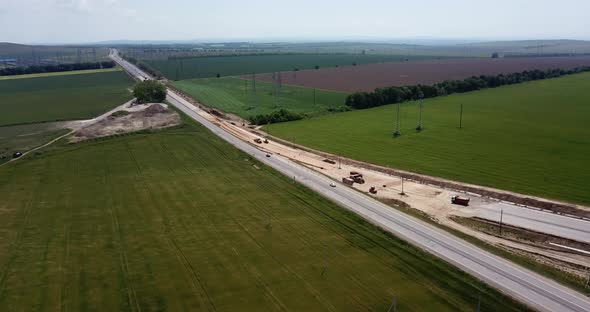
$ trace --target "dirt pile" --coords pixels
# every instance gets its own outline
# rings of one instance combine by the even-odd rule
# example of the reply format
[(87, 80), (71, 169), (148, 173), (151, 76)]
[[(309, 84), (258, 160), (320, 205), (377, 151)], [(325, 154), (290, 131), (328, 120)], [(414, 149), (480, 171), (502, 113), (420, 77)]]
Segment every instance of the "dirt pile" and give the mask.
[(177, 112), (170, 109), (164, 104), (148, 104), (130, 107), (128, 110), (125, 110), (126, 114), (112, 114), (78, 130), (70, 137), (70, 142), (78, 142), (90, 139), (107, 136), (132, 132), (150, 129), (160, 129), (177, 125), (181, 123), (181, 119)]

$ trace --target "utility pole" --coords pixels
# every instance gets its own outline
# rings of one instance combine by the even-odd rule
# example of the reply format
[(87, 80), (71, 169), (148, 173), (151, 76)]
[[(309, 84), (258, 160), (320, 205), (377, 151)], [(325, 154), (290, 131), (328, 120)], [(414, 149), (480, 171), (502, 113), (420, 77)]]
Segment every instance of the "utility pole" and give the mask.
[(405, 195), (406, 195), (404, 191), (404, 180), (403, 176), (399, 177), (401, 178), (401, 191), (400, 195), (404, 196)]
[(416, 129), (417, 131), (421, 131), (423, 130), (422, 117), (423, 101), (424, 95), (422, 91), (419, 91), (418, 98), (419, 96), (419, 118), (418, 125)]
[(481, 304), (481, 292), (478, 297), (477, 312), (480, 312)]
[(338, 169), (341, 169), (341, 158), (342, 157), (338, 156), (338, 160), (339, 164)]
[(394, 137), (398, 137), (401, 136), (400, 125), (400, 107), (401, 103), (398, 101), (397, 105), (396, 122), (396, 130), (393, 134)]
[(397, 302), (396, 297), (394, 296), (391, 304), (387, 312), (396, 312)]
[(463, 104), (461, 104), (460, 107), (460, 119), (459, 128), (462, 129), (462, 122), (463, 108)]
[(500, 222), (500, 226), (499, 228), (500, 232), (500, 236), (502, 236), (502, 231), (503, 215), (503, 208), (501, 211)]

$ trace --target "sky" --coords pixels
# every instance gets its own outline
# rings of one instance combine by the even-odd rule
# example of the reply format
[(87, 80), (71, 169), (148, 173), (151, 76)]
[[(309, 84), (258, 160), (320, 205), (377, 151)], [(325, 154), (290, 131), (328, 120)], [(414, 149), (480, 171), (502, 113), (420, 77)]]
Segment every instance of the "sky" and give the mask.
[(115, 40), (200, 40), (205, 41), (236, 40), (273, 40), (277, 39), (310, 40), (369, 38), (392, 39), (421, 37), (428, 38), (491, 40), (522, 39), (590, 39), (590, 0), (354, 0), (252, 0), (248, 1), (230, 0), (7, 0), (0, 0), (0, 42), (33, 43), (85, 43)]

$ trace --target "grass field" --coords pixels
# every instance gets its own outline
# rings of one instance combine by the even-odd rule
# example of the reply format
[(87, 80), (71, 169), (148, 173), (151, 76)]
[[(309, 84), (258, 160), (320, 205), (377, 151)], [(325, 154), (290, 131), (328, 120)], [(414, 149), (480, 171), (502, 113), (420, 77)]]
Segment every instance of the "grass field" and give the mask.
[[(288, 140), (322, 150), (343, 155), (352, 158), (441, 177), (583, 204), (590, 204), (590, 189), (586, 186), (590, 176), (590, 168), (586, 165), (590, 151), (590, 93), (584, 91), (590, 87), (590, 73), (585, 73), (561, 78), (534, 82), (439, 98), (424, 100), (424, 121), (425, 131), (418, 133), (414, 130), (418, 119), (418, 108), (416, 102), (402, 105), (402, 137), (394, 139), (392, 135), (395, 125), (395, 106), (385, 106), (373, 109), (343, 113), (294, 122), (271, 125), (266, 128), (270, 133)], [(458, 128), (460, 104), (464, 104), (463, 129)]]
[(200, 57), (177, 60), (146, 60), (145, 62), (160, 72), (169, 79), (176, 80), (182, 80), (196, 78), (204, 78), (215, 77), (218, 73), (222, 76), (232, 76), (245, 74), (262, 73), (308, 69), (313, 69), (316, 65), (322, 68), (340, 66), (349, 66), (353, 64), (364, 64), (388, 62), (396, 62), (408, 59), (414, 60), (432, 58), (423, 56), (385, 55), (336, 54), (283, 54), (275, 55), (265, 55)]
[(108, 72), (102, 73), (21, 79), (0, 81), (0, 108), (2, 112), (0, 116), (0, 126), (61, 120), (84, 119), (94, 117), (132, 98), (131, 94), (128, 90), (133, 84), (131, 79), (122, 72)]
[(482, 311), (513, 311), (522, 309), (509, 299), (440, 261), (386, 234), (319, 196), (260, 164), (258, 170), (248, 157), (202, 128), (189, 124), (183, 127), (151, 134), (143, 134), (93, 141), (77, 145), (58, 147), (40, 156), (34, 156), (0, 168), (0, 262), (0, 310), (102, 310), (108, 311), (163, 310), (269, 311), (274, 310), (312, 311), (320, 310), (343, 311), (365, 310), (386, 311), (395, 295), (398, 311), (474, 311), (481, 293)]
[(58, 76), (75, 75), (101, 73), (121, 71), (123, 70), (119, 67), (113, 67), (115, 68), (102, 69), (84, 70), (70, 71), (60, 72), (42, 73), (30, 74), (20, 75), (4, 76), (0, 76), (0, 81), (4, 80), (25, 79), (29, 78), (50, 77)]
[(256, 81), (256, 95), (252, 91), (252, 81), (231, 77), (219, 78), (198, 79), (175, 82), (175, 86), (186, 92), (202, 103), (210, 107), (214, 107), (229, 113), (233, 113), (245, 118), (259, 114), (267, 114), (279, 108), (284, 108), (293, 112), (312, 114), (343, 107), (347, 94), (333, 91), (315, 90), (315, 105), (314, 101), (314, 90), (309, 88), (282, 85), (278, 107), (273, 94), (273, 87), (271, 83)]

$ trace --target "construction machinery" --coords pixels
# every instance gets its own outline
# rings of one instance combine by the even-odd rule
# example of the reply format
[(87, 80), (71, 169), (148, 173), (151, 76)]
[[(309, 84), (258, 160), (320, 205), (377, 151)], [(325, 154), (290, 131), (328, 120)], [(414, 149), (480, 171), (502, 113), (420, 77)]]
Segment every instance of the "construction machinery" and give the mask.
[(256, 138), (255, 140), (254, 138), (254, 142), (258, 144), (262, 144), (262, 140), (260, 138)]
[(459, 205), (468, 206), (470, 201), (470, 198), (464, 197), (457, 195), (451, 197), (451, 203), (454, 204)]
[(362, 174), (355, 172), (351, 172), (351, 173), (349, 177), (351, 179), (355, 182), (360, 184), (364, 184), (365, 182), (365, 181)]
[(369, 190), (370, 193), (373, 194), (377, 194), (377, 191), (375, 187), (373, 185)]
[(350, 178), (344, 177), (343, 179), (342, 177), (342, 182), (347, 185), (352, 186), (354, 184), (354, 180)]

